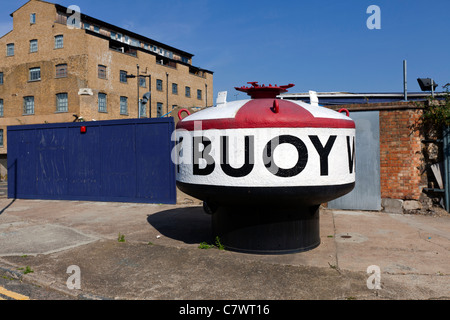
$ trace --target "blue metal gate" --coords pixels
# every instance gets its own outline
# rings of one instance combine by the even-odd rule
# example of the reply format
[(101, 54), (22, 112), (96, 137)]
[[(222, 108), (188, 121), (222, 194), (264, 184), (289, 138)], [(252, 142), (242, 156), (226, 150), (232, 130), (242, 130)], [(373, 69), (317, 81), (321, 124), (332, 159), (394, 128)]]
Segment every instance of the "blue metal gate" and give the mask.
[[(175, 166), (171, 159), (171, 154), (174, 144), (170, 139), (175, 125), (172, 117), (162, 119), (141, 119), (104, 121), (84, 123), (67, 123), (8, 127), (8, 197), (22, 199), (74, 200), (93, 201), (176, 204), (176, 189)], [(86, 130), (83, 134), (82, 126)]]

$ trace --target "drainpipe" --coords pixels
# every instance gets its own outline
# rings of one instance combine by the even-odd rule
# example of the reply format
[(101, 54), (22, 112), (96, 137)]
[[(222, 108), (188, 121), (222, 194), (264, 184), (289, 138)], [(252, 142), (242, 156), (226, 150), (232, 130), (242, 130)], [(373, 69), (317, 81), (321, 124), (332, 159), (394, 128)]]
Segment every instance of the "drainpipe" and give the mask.
[(140, 89), (139, 91), (140, 83), (140, 68), (138, 63), (137, 65), (137, 92), (138, 110), (138, 117), (140, 120), (141, 116), (140, 99)]
[(209, 107), (208, 106), (208, 84), (205, 83), (205, 92), (206, 90), (205, 95), (205, 101), (206, 99), (205, 104), (205, 108)]
[(167, 111), (167, 115), (169, 112), (169, 75), (166, 71), (166, 97)]

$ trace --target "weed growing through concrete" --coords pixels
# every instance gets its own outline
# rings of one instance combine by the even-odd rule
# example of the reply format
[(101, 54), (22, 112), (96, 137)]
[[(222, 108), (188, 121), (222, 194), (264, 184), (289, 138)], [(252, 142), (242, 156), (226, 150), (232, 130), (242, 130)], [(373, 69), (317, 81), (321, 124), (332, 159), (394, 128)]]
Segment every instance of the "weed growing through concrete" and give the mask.
[(215, 241), (216, 247), (220, 250), (225, 250), (225, 248), (221, 243), (220, 239), (217, 235), (216, 239), (216, 243)]
[(221, 242), (219, 237), (217, 236), (215, 239), (215, 244), (213, 245), (209, 244), (206, 242), (204, 242), (200, 243), (199, 247), (197, 248), (205, 250), (213, 248), (216, 248), (220, 250), (225, 250), (225, 248), (223, 244)]
[(30, 273), (34, 273), (34, 271), (28, 266), (24, 267), (26, 268), (20, 268), (17, 270), (23, 271), (24, 276), (25, 275)]
[(214, 246), (209, 244), (205, 242), (204, 242), (200, 243), (200, 244), (198, 248), (204, 250), (206, 250), (214, 247)]
[(338, 266), (336, 265), (332, 265), (332, 264), (328, 262), (328, 263), (330, 267), (330, 268), (336, 270), (340, 275), (341, 273), (341, 272)]
[(118, 238), (118, 242), (123, 242), (121, 243), (126, 242), (125, 239), (125, 235), (124, 235), (120, 233), (119, 232)]

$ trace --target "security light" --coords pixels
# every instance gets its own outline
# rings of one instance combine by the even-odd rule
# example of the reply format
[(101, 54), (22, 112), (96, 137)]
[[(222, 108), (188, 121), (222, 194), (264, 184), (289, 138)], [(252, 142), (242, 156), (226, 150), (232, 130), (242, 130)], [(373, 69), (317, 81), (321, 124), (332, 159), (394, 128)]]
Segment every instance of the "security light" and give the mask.
[(427, 78), (419, 78), (418, 81), (422, 91), (434, 91), (438, 86), (439, 85), (435, 83), (433, 79)]
[(144, 95), (141, 102), (143, 105), (148, 104), (146, 103), (150, 100), (151, 96), (151, 92), (148, 92), (145, 94)]
[(419, 78), (418, 81), (422, 91), (430, 91), (432, 92), (432, 96), (434, 99), (434, 93), (436, 89), (438, 86), (439, 85), (435, 83), (433, 79), (427, 78)]

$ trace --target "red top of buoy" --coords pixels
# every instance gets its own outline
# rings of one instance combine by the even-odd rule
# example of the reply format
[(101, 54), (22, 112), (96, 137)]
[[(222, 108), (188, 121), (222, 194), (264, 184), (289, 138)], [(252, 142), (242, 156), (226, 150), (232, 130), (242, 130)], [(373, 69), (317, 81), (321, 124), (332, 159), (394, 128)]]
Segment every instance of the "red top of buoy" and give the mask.
[(253, 99), (276, 99), (276, 97), (282, 93), (288, 92), (286, 90), (293, 87), (296, 85), (292, 84), (281, 86), (276, 85), (274, 86), (271, 85), (267, 86), (263, 85), (261, 86), (256, 82), (248, 82), (252, 87), (246, 87), (244, 86), (240, 88), (236, 87), (235, 89), (238, 91), (245, 92)]
[(235, 88), (239, 91), (245, 92), (253, 98), (250, 100), (244, 100), (228, 102), (224, 103), (212, 108), (207, 108), (190, 116), (185, 118), (177, 124), (177, 129), (183, 129), (188, 131), (211, 130), (215, 129), (222, 130), (228, 129), (271, 128), (324, 128), (355, 129), (355, 123), (352, 119), (333, 110), (322, 107), (315, 106), (299, 101), (293, 101), (276, 98), (280, 93), (287, 92), (288, 88), (294, 87), (293, 84), (282, 86), (273, 85), (265, 86), (261, 86), (256, 82), (249, 82), (250, 87)]

